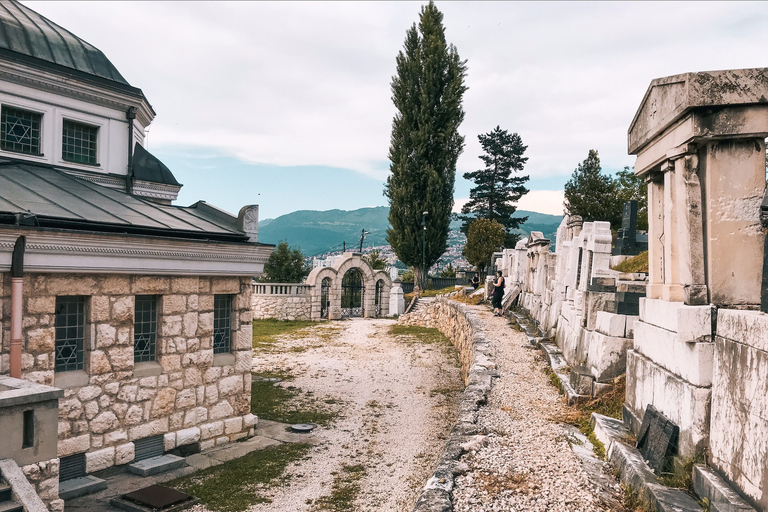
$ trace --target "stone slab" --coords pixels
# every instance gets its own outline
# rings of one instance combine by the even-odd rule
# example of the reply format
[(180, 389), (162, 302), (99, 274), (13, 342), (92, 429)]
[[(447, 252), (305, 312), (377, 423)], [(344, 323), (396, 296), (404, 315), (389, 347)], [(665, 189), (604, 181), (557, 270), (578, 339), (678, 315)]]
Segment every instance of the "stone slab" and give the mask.
[(624, 337), (625, 335), (627, 319), (626, 315), (621, 315), (599, 310), (596, 317), (596, 330), (601, 333), (607, 336), (618, 337)]
[(59, 496), (61, 499), (68, 500), (81, 496), (98, 492), (107, 488), (107, 482), (104, 480), (91, 475), (86, 476), (64, 481), (59, 483)]
[(594, 413), (593, 412), (590, 418), (590, 423), (597, 439), (601, 441), (605, 448), (606, 456), (610, 458), (611, 451), (615, 441), (630, 438), (630, 431), (621, 420)]
[(642, 321), (636, 323), (634, 327), (634, 349), (646, 357), (667, 370), (695, 386), (703, 387), (711, 386), (714, 360), (714, 342), (683, 343), (675, 333)]
[(148, 458), (128, 465), (129, 472), (142, 476), (147, 476), (156, 474), (175, 469), (186, 465), (185, 458), (176, 456), (171, 454), (166, 454), (161, 456)]
[(671, 457), (676, 454), (679, 434), (679, 427), (673, 423), (656, 409), (653, 405), (648, 404), (638, 436), (637, 446), (643, 456), (654, 470), (660, 472), (666, 471), (671, 461)]
[(697, 495), (703, 498), (707, 498), (710, 504), (710, 512), (755, 512), (755, 508), (750, 505), (735, 491), (713, 470), (705, 465), (698, 464), (693, 467), (693, 488)]
[(17, 501), (24, 506), (26, 512), (48, 512), (47, 508), (33, 487), (15, 461), (11, 459), (0, 459), (0, 474), (11, 487), (15, 496)]

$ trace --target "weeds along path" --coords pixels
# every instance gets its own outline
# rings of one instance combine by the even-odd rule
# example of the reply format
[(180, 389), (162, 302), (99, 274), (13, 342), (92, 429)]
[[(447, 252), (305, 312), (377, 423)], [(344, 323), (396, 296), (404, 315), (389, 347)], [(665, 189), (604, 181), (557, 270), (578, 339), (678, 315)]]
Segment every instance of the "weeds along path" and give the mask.
[(507, 511), (586, 512), (615, 509), (609, 503), (621, 500), (616, 497), (605, 499), (604, 492), (594, 482), (570, 447), (573, 437), (568, 434), (569, 430), (559, 420), (569, 413), (563, 399), (549, 382), (543, 370), (546, 366), (538, 350), (534, 350), (523, 333), (513, 330), (505, 318), (495, 318), (485, 307), (477, 306), (476, 311), (483, 319), (488, 337), (494, 345), (500, 378), (495, 379), (488, 403), (478, 411), (478, 423), (489, 436), (461, 459), (469, 468), (466, 474), (456, 479), (453, 495), (455, 512)]
[(324, 323), (278, 338), (276, 342), (256, 347), (254, 354), (253, 375), (279, 375), (286, 379), (278, 385), (295, 393), (286, 410), (275, 411), (278, 417), (307, 409), (318, 411), (327, 424), (315, 430), (314, 435), (320, 442), (309, 450), (305, 458), (287, 466), (282, 484), (269, 488), (264, 496), (272, 502), (253, 505), (252, 511), (409, 511), (430, 474), (456, 416), (457, 397), (462, 387), (454, 349), (443, 336), (414, 332), (391, 333), (394, 320), (356, 320)]

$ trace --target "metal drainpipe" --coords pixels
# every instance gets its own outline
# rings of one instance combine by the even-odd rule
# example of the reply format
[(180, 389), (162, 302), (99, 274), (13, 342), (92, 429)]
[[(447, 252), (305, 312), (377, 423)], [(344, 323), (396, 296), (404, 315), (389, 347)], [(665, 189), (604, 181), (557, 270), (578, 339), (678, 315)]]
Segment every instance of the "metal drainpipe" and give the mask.
[(23, 278), (23, 264), (26, 240), (25, 236), (20, 236), (16, 241), (12, 255), (11, 276), (11, 328), (10, 351), (10, 376), (13, 378), (21, 379), (22, 332)]
[(126, 118), (128, 121), (129, 126), (128, 149), (128, 170), (126, 180), (126, 192), (130, 194), (132, 193), (132, 188), (134, 176), (133, 175), (133, 147), (134, 143), (133, 138), (133, 131), (134, 125), (133, 121), (136, 117), (137, 108), (132, 106), (126, 112)]

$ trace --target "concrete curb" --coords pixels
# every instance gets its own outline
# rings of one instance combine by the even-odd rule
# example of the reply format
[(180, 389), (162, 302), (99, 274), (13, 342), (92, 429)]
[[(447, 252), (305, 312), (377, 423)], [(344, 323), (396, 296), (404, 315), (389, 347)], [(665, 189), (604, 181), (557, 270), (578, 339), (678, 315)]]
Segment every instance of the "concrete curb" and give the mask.
[(437, 298), (433, 305), (446, 305), (457, 310), (466, 320), (469, 325), (472, 337), (471, 350), (471, 363), (466, 386), (461, 396), (459, 416), (449, 436), (445, 447), (437, 463), (437, 467), (425, 486), (414, 507), (414, 512), (453, 512), (452, 495), (455, 476), (463, 473), (466, 469), (458, 460), (467, 451), (466, 447), (474, 442), (474, 437), (482, 434), (477, 425), (477, 412), (480, 406), (485, 404), (492, 385), (492, 378), (498, 376), (494, 353), (484, 331), (483, 323), (477, 315), (463, 304), (443, 298)]

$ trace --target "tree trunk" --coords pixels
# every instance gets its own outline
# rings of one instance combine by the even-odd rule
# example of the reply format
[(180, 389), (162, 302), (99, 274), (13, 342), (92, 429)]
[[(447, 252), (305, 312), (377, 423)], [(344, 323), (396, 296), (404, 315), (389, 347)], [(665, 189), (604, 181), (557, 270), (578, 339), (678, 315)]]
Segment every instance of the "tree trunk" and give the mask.
[[(419, 267), (414, 266), (414, 282), (415, 290), (417, 287), (419, 291), (422, 292), (427, 289), (427, 284), (426, 271)], [(420, 296), (423, 293), (419, 293)]]

